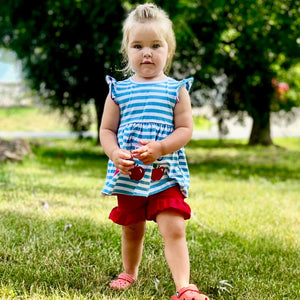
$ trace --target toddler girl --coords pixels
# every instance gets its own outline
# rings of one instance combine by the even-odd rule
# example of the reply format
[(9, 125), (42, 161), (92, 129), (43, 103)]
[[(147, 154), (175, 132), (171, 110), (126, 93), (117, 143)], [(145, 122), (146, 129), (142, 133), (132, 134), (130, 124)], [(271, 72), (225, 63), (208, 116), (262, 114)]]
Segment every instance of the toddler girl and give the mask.
[(189, 282), (190, 272), (189, 254), (186, 241), (185, 220), (190, 218), (191, 212), (189, 205), (183, 200), (188, 196), (189, 174), (183, 146), (191, 139), (193, 126), (190, 98), (188, 92), (192, 83), (192, 78), (178, 81), (167, 76), (175, 50), (175, 38), (171, 21), (165, 12), (153, 4), (138, 5), (129, 15), (125, 21), (123, 28), (122, 52), (127, 62), (126, 70), (134, 74), (126, 80), (118, 81), (111, 77), (106, 77), (110, 90), (106, 100), (100, 131), (100, 138), (102, 146), (109, 159), (106, 181), (102, 193), (109, 195), (117, 195), (118, 206), (113, 209), (109, 217), (112, 221), (122, 226), (122, 255), (124, 270), (117, 279), (111, 282), (110, 287), (119, 290), (127, 288), (137, 280), (139, 266), (142, 254), (146, 220), (153, 220), (157, 223), (165, 244), (165, 256), (174, 280), (177, 292), (171, 299), (201, 300), (208, 299), (206, 295), (201, 295), (197, 287)]

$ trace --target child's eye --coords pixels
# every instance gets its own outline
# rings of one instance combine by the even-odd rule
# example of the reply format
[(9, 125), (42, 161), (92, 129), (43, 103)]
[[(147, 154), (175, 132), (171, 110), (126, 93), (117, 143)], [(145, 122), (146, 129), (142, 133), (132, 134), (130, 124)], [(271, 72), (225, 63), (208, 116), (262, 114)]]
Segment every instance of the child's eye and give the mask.
[(142, 48), (141, 45), (134, 45), (133, 48), (137, 49), (141, 49)]
[(160, 44), (154, 44), (152, 47), (155, 49), (159, 48), (160, 46)]

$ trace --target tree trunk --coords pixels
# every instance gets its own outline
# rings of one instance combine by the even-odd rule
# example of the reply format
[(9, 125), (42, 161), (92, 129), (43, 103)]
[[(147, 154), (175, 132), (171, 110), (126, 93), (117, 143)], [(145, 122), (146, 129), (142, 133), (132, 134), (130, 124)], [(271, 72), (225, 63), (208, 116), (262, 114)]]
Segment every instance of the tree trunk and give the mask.
[(95, 99), (95, 106), (97, 118), (97, 130), (98, 128), (97, 135), (97, 145), (100, 145), (100, 140), (99, 131), (101, 123), (102, 115), (103, 113), (104, 105), (103, 101), (99, 100)]
[(252, 115), (253, 123), (252, 128), (249, 140), (249, 145), (264, 145), (266, 146), (273, 145), (273, 142), (271, 137), (270, 120), (270, 113), (269, 111), (265, 112), (257, 111)]

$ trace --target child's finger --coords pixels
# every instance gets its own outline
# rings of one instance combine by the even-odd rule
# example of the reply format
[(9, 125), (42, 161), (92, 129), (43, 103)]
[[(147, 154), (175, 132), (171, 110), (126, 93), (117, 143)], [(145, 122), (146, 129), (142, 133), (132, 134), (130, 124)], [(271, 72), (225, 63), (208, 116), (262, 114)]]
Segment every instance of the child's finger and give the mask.
[(131, 152), (126, 150), (122, 150), (121, 157), (123, 159), (127, 159), (125, 160), (132, 159), (132, 153)]
[(147, 148), (143, 146), (144, 147), (141, 147), (132, 151), (132, 154), (141, 154), (147, 151)]
[(150, 143), (152, 141), (150, 140), (139, 140), (139, 143), (142, 145), (146, 145)]

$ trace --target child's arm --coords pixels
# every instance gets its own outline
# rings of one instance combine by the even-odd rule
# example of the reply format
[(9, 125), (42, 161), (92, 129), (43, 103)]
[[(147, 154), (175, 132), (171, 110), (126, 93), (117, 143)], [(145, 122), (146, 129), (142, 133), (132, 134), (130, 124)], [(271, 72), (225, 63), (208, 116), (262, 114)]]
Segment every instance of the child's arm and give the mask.
[(111, 98), (110, 93), (106, 99), (100, 129), (100, 138), (101, 144), (107, 156), (114, 162), (115, 166), (121, 173), (126, 175), (130, 175), (130, 169), (132, 169), (134, 164), (133, 160), (129, 160), (132, 158), (131, 152), (120, 148), (117, 141), (117, 133), (119, 125), (119, 118), (120, 114), (119, 107)]
[(191, 107), (190, 97), (185, 87), (182, 87), (179, 91), (179, 102), (176, 104), (174, 112), (174, 119), (175, 129), (173, 133), (169, 136), (161, 141), (140, 141), (140, 144), (143, 146), (133, 151), (133, 155), (145, 164), (151, 164), (160, 157), (178, 150), (187, 144), (190, 140), (192, 136), (193, 128), (192, 108)]

